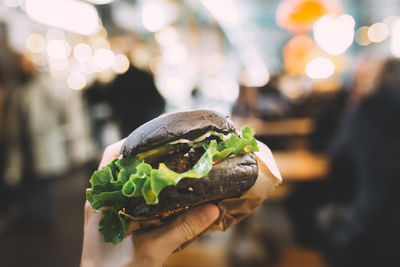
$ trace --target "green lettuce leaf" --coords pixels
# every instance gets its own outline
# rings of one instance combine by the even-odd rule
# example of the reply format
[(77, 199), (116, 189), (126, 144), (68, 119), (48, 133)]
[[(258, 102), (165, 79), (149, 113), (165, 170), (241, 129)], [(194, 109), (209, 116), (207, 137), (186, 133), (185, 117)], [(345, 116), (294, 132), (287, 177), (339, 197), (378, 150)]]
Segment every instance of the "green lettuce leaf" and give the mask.
[(114, 245), (122, 242), (129, 227), (130, 220), (123, 217), (119, 214), (119, 207), (114, 207), (109, 210), (102, 210), (102, 218), (99, 223), (98, 229), (103, 236), (106, 242), (112, 242)]
[(158, 197), (160, 193), (165, 187), (178, 184), (181, 179), (186, 178), (193, 178), (198, 179), (207, 175), (211, 170), (214, 161), (220, 161), (231, 156), (258, 151), (257, 141), (254, 137), (254, 130), (248, 126), (241, 127), (241, 137), (235, 134), (230, 134), (227, 136), (219, 136), (220, 140), (206, 141), (203, 145), (205, 152), (193, 167), (188, 171), (181, 173), (177, 173), (169, 169), (165, 164), (161, 163), (157, 169), (153, 169), (150, 164), (145, 163), (146, 158), (142, 159), (137, 159), (133, 157), (115, 160), (100, 170), (94, 172), (90, 180), (91, 186), (86, 192), (86, 197), (94, 209), (98, 210), (103, 207), (111, 207), (111, 209), (102, 210), (103, 217), (99, 224), (99, 230), (103, 235), (106, 241), (115, 244), (122, 241), (128, 228), (130, 219), (126, 216), (120, 214), (119, 212), (132, 197), (143, 197), (148, 205), (158, 204), (159, 200)]

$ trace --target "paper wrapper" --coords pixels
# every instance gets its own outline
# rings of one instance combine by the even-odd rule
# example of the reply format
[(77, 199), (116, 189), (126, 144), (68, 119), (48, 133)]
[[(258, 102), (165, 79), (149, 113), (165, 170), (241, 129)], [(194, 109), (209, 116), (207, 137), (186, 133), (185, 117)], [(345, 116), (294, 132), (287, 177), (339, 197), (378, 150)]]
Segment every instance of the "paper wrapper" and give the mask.
[[(274, 160), (271, 151), (265, 144), (258, 142), (259, 152), (255, 153), (258, 165), (259, 174), (255, 183), (252, 187), (239, 198), (230, 198), (222, 200), (218, 204), (220, 211), (220, 216), (210, 227), (194, 239), (187, 242), (175, 251), (180, 250), (192, 243), (198, 238), (204, 234), (210, 233), (216, 231), (224, 231), (242, 220), (253, 212), (268, 196), (273, 189), (282, 182), (282, 178)], [(152, 220), (154, 221), (141, 222), (134, 226), (134, 231), (142, 231), (146, 229), (155, 227), (164, 224), (158, 220)]]
[(236, 224), (252, 213), (268, 196), (271, 191), (282, 182), (282, 178), (274, 160), (271, 151), (265, 144), (258, 142), (259, 152), (255, 152), (258, 165), (259, 174), (255, 183), (252, 187), (239, 198), (231, 198), (222, 200), (218, 204), (220, 211), (220, 217), (206, 230), (195, 239), (189, 241), (182, 245), (178, 250), (180, 250), (192, 243), (199, 237), (204, 234), (210, 233), (216, 231), (224, 231)]

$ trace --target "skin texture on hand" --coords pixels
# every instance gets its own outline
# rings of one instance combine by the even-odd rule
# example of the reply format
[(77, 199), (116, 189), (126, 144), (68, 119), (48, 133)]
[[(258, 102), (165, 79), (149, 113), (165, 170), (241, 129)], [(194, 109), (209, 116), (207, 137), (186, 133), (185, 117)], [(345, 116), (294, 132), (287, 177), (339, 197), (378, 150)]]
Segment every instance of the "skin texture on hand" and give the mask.
[[(150, 231), (130, 234), (120, 243), (114, 246), (110, 243), (106, 243), (97, 228), (99, 222), (101, 218), (101, 213), (96, 213), (87, 201), (85, 207), (84, 233), (81, 263), (81, 267), (123, 266), (128, 267), (141, 266), (146, 267), (161, 266), (170, 254), (171, 254), (184, 243), (194, 238), (202, 232), (218, 218), (219, 214), (218, 208), (212, 204), (203, 205), (192, 209), (177, 217), (167, 224), (163, 226)], [(99, 167), (99, 169), (106, 165), (114, 159), (118, 157), (123, 140), (108, 147), (105, 151)]]

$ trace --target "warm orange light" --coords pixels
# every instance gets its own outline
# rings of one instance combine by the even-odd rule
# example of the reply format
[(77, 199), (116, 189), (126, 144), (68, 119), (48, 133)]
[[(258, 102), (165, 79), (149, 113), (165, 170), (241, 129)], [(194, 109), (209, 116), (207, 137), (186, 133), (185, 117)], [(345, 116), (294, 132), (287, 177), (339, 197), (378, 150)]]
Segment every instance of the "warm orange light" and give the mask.
[(290, 31), (297, 32), (304, 32), (310, 30), (317, 19), (329, 13), (339, 15), (342, 11), (342, 6), (340, 0), (282, 0), (278, 7), (276, 17), (278, 25)]
[(320, 1), (312, 0), (306, 0), (308, 1), (304, 1), (295, 8), (294, 12), (289, 15), (289, 19), (293, 22), (296, 22), (301, 23), (306, 22), (310, 20), (315, 20), (319, 18), (328, 12), (328, 10)]
[(301, 34), (294, 37), (287, 43), (283, 50), (283, 54), (284, 64), (287, 71), (292, 74), (304, 74), (305, 72), (306, 66), (315, 50), (315, 44), (311, 38), (306, 35)]

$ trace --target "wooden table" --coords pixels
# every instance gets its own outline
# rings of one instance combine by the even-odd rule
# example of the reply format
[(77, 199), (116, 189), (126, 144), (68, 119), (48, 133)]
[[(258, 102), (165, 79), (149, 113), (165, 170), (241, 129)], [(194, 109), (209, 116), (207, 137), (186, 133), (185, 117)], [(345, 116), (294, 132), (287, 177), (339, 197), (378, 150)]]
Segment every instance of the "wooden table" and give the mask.
[[(279, 169), (284, 180), (309, 180), (322, 178), (328, 173), (328, 162), (325, 155), (313, 153), (305, 149), (302, 150), (284, 151), (273, 151), (273, 155), (277, 163)], [(313, 131), (313, 122), (311, 118), (304, 117), (302, 118), (294, 118), (271, 121), (265, 121), (261, 119), (253, 117), (243, 118), (244, 117), (233, 116), (232, 119), (236, 127), (239, 128), (245, 125), (248, 125), (254, 128), (257, 136), (307, 136)]]
[(205, 243), (196, 243), (188, 247), (183, 250), (173, 254), (170, 256), (163, 266), (166, 267), (228, 267), (227, 248), (226, 244), (214, 244), (210, 242)]
[(284, 181), (287, 180), (307, 180), (320, 179), (326, 176), (329, 168), (328, 161), (325, 155), (321, 154), (317, 154), (310, 152), (306, 150), (298, 150), (294, 151), (285, 152), (281, 151), (273, 151), (273, 155), (280, 171)]
[(257, 136), (269, 136), (290, 135), (297, 136), (302, 135), (306, 135), (310, 134), (313, 128), (313, 123), (311, 119), (306, 117), (302, 118), (285, 119), (273, 121), (265, 121), (255, 117), (246, 118), (234, 116), (233, 115), (232, 120), (236, 128), (238, 129), (244, 125), (248, 125), (254, 128)]

